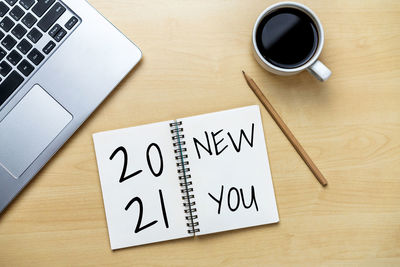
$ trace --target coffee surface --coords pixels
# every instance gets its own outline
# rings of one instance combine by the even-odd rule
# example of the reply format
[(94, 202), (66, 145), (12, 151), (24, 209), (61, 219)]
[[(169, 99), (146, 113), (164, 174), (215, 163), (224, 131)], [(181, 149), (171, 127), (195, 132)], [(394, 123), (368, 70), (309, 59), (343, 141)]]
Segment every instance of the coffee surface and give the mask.
[(282, 8), (267, 15), (261, 22), (256, 33), (256, 44), (262, 56), (272, 64), (282, 68), (295, 68), (304, 64), (312, 58), (316, 50), (318, 42), (318, 34), (315, 24), (309, 16), (301, 11), (294, 8)]

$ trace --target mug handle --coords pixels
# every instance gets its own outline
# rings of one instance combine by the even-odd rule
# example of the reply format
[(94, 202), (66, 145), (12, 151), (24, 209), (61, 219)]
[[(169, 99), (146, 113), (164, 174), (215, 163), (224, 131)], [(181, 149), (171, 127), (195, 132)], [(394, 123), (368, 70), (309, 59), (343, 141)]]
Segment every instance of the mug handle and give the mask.
[(332, 73), (321, 61), (318, 60), (308, 68), (307, 69), (309, 73), (310, 73), (320, 81), (325, 81), (330, 77)]

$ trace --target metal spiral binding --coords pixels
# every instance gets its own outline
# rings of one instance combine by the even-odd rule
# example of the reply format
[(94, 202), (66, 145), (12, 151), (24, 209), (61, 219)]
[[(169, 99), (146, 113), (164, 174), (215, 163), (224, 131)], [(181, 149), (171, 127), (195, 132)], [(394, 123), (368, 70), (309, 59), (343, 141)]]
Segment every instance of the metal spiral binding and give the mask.
[(194, 206), (196, 205), (195, 198), (193, 193), (192, 182), (188, 180), (192, 178), (191, 177), (187, 152), (186, 143), (184, 140), (185, 137), (183, 133), (182, 121), (173, 121), (170, 125), (175, 156), (179, 181), (181, 189), (184, 211), (186, 215), (185, 218), (187, 221), (188, 233), (195, 235), (196, 232), (200, 232), (199, 226), (198, 217), (196, 214), (197, 210)]

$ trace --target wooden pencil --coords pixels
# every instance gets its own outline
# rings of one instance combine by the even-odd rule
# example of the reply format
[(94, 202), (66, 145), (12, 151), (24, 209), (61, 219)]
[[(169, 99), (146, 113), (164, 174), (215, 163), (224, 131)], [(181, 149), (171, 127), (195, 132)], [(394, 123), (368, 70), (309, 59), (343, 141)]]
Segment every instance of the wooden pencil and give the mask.
[(271, 104), (264, 95), (252, 78), (251, 78), (243, 71), (242, 71), (245, 79), (248, 85), (262, 103), (274, 120), (290, 142), (306, 164), (319, 182), (322, 186), (326, 186), (328, 183), (323, 175), (314, 163), (298, 141), (284, 122), (276, 111)]

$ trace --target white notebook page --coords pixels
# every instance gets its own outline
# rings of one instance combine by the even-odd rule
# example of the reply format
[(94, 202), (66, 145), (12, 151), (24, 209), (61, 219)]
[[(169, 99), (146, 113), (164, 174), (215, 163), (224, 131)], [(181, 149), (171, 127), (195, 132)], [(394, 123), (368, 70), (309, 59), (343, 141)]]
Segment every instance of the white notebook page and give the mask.
[[(200, 231), (197, 235), (205, 234), (234, 229), (278, 222), (279, 220), (265, 142), (260, 113), (258, 106), (250, 106), (242, 108), (186, 118), (181, 119), (185, 137), (189, 160), (193, 185)], [(242, 135), (241, 143), (239, 152), (239, 142), (242, 129), (248, 140)], [(194, 142), (195, 137), (204, 147)], [(234, 143), (231, 142), (230, 134)]]
[[(115, 249), (166, 240), (191, 236), (188, 232), (178, 178), (175, 157), (171, 137), (169, 122), (162, 122), (135, 127), (98, 133), (93, 135), (103, 195), (111, 247)], [(128, 156), (126, 167), (125, 177), (141, 170), (141, 172), (119, 183), (124, 164), (124, 153), (122, 148), (115, 152), (120, 147), (124, 147)], [(139, 225), (140, 204), (138, 198), (142, 203), (142, 219)], [(161, 172), (160, 155), (156, 146), (159, 147), (162, 157), (163, 166)], [(161, 199), (163, 199), (164, 207), (163, 209)], [(114, 158), (110, 159), (114, 151)], [(147, 158), (148, 153), (150, 165)], [(149, 225), (146, 229), (142, 228)]]

